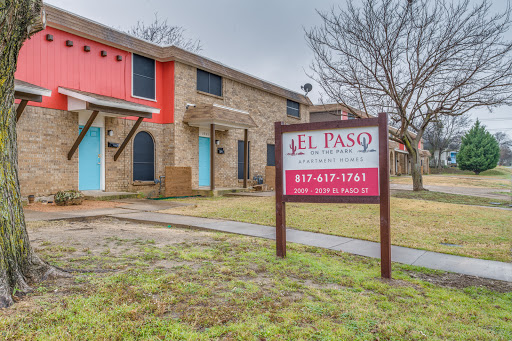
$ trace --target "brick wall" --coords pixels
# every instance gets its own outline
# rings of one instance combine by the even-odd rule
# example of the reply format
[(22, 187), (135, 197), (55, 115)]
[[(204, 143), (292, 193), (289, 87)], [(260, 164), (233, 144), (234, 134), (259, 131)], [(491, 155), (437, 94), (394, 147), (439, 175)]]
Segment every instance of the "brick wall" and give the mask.
[[(151, 191), (157, 191), (159, 186), (154, 184), (145, 185), (141, 184), (135, 184), (133, 181), (133, 143), (136, 135), (135, 134), (116, 162), (113, 157), (118, 150), (117, 148), (108, 148), (108, 142), (117, 143), (121, 144), (135, 123), (137, 121), (123, 119), (112, 117), (105, 117), (105, 131), (113, 130), (114, 136), (106, 136), (105, 147), (106, 145), (105, 169), (106, 177), (105, 182), (106, 186), (105, 190), (110, 192), (117, 191), (126, 191), (147, 193)], [(160, 124), (144, 122), (139, 126), (136, 134), (142, 131), (149, 133), (153, 138), (155, 145), (155, 179), (165, 175), (165, 167), (170, 166), (173, 159), (174, 145), (172, 138), (173, 124)]]
[(19, 177), (22, 196), (32, 195), (47, 195), (61, 190), (78, 189), (78, 152), (73, 156), (72, 160), (67, 160), (67, 155), (78, 134), (78, 114), (64, 111), (27, 106), (17, 125), (18, 152)]
[[(78, 165), (79, 149), (75, 153), (72, 160), (67, 160), (67, 154), (77, 138), (79, 122), (77, 113), (37, 107), (27, 107), (19, 121), (17, 129), (19, 157), (18, 156), (20, 184), (22, 196), (33, 194), (37, 196), (43, 196), (53, 194), (60, 190), (78, 189)], [(111, 192), (116, 191), (147, 192), (158, 191), (158, 185), (152, 184), (137, 185), (133, 181), (133, 137), (116, 162), (113, 158), (118, 148), (108, 148), (108, 142), (121, 144), (136, 121), (113, 117), (105, 117), (105, 190)], [(174, 145), (172, 138), (174, 125), (170, 124), (160, 124), (143, 122), (136, 132), (146, 131), (153, 137), (155, 144), (155, 179), (165, 175), (165, 167), (173, 163)], [(106, 130), (113, 130), (114, 136), (107, 136)]]
[[(267, 162), (267, 143), (274, 144), (274, 122), (281, 121), (291, 124), (296, 123), (305, 123), (309, 121), (309, 112), (307, 106), (301, 105), (300, 109), (301, 119), (288, 117), (286, 113), (286, 99), (245, 85), (229, 79), (223, 78), (223, 98), (198, 92), (196, 84), (197, 74), (196, 68), (177, 62), (175, 66), (175, 125), (174, 138), (176, 145), (174, 156), (174, 166), (192, 167), (192, 182), (195, 189), (198, 185), (198, 144), (199, 128), (191, 127), (183, 122), (187, 102), (194, 105), (214, 103), (241, 110), (248, 111), (258, 126), (249, 130), (250, 152), (250, 178), (256, 175), (265, 176), (265, 169)], [(215, 154), (216, 162), (216, 187), (237, 187), (242, 185), (237, 179), (238, 161), (238, 140), (243, 140), (244, 134), (243, 129), (216, 131), (216, 139), (220, 141), (219, 147), (224, 148), (225, 154)]]

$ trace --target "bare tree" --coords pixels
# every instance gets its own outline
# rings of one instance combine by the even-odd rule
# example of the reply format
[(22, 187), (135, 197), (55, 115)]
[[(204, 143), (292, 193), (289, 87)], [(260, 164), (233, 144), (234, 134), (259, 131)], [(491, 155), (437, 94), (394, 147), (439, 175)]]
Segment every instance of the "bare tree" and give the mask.
[[(442, 166), (440, 161), (442, 153), (448, 149), (457, 149), (460, 145), (462, 137), (471, 123), (470, 119), (465, 115), (461, 115), (459, 116), (440, 116), (438, 120), (432, 121), (425, 130), (424, 135), (425, 146), (430, 150), (436, 161), (435, 167), (439, 168)], [(437, 152), (437, 157), (434, 156)]]
[(14, 100), (14, 73), (16, 69), (18, 55), (24, 41), (33, 34), (44, 28), (44, 17), (41, 0), (2, 0), (0, 4), (0, 31), (1, 35), (0, 48), (0, 214), (0, 309), (10, 306), (13, 302), (12, 294), (15, 289), (21, 292), (26, 292), (30, 290), (29, 283), (45, 278), (64, 274), (42, 261), (33, 251), (29, 242), (19, 188), (17, 154), (16, 125), (16, 114)]
[(494, 134), (494, 136), (498, 143), (500, 147), (500, 158), (499, 165), (504, 166), (511, 166), (512, 164), (512, 140), (506, 133), (502, 132), (498, 132)]
[(202, 46), (199, 39), (195, 40), (189, 39), (185, 37), (185, 29), (182, 27), (169, 25), (167, 19), (162, 20), (158, 17), (158, 13), (155, 13), (155, 17), (154, 21), (148, 24), (140, 21), (128, 30), (127, 33), (160, 45), (172, 45), (189, 51), (196, 54), (202, 50)]
[(411, 157), (414, 190), (423, 190), (419, 144), (427, 127), (442, 116), (459, 116), (477, 107), (485, 106), (491, 108), (512, 103), (512, 44), (503, 38), (511, 23), (509, 7), (497, 14), (491, 16), (491, 3), (487, 0), (471, 6), (469, 0), (454, 3), (444, 0), (366, 0), (354, 2), (348, 0), (346, 8), (333, 8), (327, 12), (318, 12), (322, 20), (322, 25), (306, 31), (306, 39), (314, 54), (314, 60), (312, 64), (313, 77), (331, 99), (348, 107), (359, 108), (368, 113), (390, 112), (391, 124), (398, 130), (390, 132), (391, 138), (405, 145)]

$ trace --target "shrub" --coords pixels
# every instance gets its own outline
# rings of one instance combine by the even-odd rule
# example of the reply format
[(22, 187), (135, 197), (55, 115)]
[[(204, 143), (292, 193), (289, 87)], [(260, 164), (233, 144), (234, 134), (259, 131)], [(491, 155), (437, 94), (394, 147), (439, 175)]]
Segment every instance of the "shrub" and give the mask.
[(60, 191), (54, 195), (54, 200), (56, 204), (56, 205), (61, 206), (78, 205), (82, 204), (82, 203), (84, 199), (84, 195), (79, 191), (71, 190), (67, 190), (69, 191)]
[(495, 168), (498, 163), (500, 155), (500, 149), (498, 143), (494, 137), (487, 131), (483, 125), (477, 120), (475, 124), (466, 134), (462, 139), (462, 143), (457, 158), (457, 162), (460, 169), (473, 171), (476, 175), (486, 170)]

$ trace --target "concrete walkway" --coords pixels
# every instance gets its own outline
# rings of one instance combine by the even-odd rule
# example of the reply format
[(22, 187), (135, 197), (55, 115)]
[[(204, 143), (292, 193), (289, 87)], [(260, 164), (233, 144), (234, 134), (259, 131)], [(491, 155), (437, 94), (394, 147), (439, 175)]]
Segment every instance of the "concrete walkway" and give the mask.
[[(27, 221), (74, 219), (82, 217), (94, 217), (105, 216), (132, 221), (157, 224), (174, 227), (196, 228), (243, 235), (268, 239), (275, 239), (275, 228), (269, 226), (222, 220), (167, 214), (155, 212), (170, 207), (174, 203), (147, 200), (127, 201), (127, 203), (119, 208), (105, 210), (75, 211), (64, 213), (44, 213), (25, 210)], [(469, 275), (512, 282), (512, 263), (499, 262), (451, 255), (396, 246), (392, 246), (392, 260), (395, 262)], [(380, 258), (380, 244), (373, 242), (291, 229), (287, 229), (287, 242), (295, 243), (340, 251), (373, 258)]]

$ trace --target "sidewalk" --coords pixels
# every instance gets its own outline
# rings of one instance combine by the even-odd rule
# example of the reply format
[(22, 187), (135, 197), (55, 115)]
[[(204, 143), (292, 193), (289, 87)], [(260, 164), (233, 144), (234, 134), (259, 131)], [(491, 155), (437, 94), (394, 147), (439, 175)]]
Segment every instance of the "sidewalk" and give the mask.
[[(133, 202), (116, 209), (106, 210), (77, 211), (66, 213), (42, 213), (26, 210), (26, 221), (74, 219), (82, 217), (108, 216), (114, 218), (146, 223), (155, 223), (179, 227), (196, 228), (243, 235), (268, 239), (275, 239), (275, 227), (231, 221), (158, 213), (154, 211), (163, 209), (162, 204), (138, 200), (138, 203)], [(392, 261), (400, 263), (492, 279), (512, 282), (512, 263), (508, 263), (457, 256), (397, 246), (392, 246)], [(300, 244), (345, 252), (373, 258), (380, 258), (380, 243), (303, 231), (287, 229), (287, 242)]]

